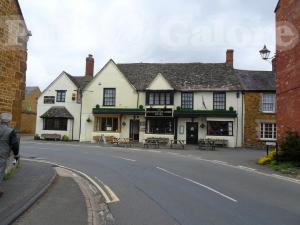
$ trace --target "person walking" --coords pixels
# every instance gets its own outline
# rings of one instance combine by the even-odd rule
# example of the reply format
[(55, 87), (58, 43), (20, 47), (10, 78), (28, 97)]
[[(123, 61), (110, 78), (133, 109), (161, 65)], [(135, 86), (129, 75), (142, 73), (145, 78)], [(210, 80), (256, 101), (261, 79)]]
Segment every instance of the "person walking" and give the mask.
[[(17, 134), (15, 130), (9, 127), (10, 123), (12, 119), (12, 115), (9, 113), (2, 113), (0, 117), (0, 185), (1, 185), (2, 182), (5, 174), (6, 166), (6, 162), (7, 160), (10, 156), (10, 152), (12, 151), (14, 155), (16, 160), (19, 160), (19, 140), (17, 136)], [(3, 191), (0, 186), (0, 198), (2, 197), (3, 193)]]

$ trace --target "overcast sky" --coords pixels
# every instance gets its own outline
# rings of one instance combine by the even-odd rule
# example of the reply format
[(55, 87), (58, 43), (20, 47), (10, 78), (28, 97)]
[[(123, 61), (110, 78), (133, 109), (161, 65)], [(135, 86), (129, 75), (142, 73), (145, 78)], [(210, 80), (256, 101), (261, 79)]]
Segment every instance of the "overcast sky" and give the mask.
[(250, 1), (240, 0), (44, 0), (40, 1), (34, 0), (19, 0), (28, 27), (34, 35), (30, 38), (29, 47), (27, 82), (27, 86), (39, 86), (42, 90), (64, 70), (76, 76), (84, 75), (85, 59), (88, 54), (93, 54), (95, 59), (95, 72), (99, 71), (106, 62), (111, 58), (117, 63), (132, 62), (225, 62), (225, 50), (232, 47), (235, 51), (234, 67), (239, 69), (270, 70), (270, 63), (261, 60), (258, 52), (265, 43), (274, 54), (275, 42), (275, 25), (274, 10), (278, 0), (254, 0)]

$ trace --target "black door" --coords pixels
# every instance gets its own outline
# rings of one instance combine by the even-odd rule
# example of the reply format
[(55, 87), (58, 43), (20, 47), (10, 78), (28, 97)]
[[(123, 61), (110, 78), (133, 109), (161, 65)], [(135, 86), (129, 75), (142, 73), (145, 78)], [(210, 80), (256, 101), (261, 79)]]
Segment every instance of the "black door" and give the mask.
[(140, 125), (139, 120), (130, 120), (130, 138), (135, 141), (139, 141), (139, 129)]
[(186, 140), (187, 144), (198, 144), (198, 123), (194, 123), (190, 122), (186, 124)]

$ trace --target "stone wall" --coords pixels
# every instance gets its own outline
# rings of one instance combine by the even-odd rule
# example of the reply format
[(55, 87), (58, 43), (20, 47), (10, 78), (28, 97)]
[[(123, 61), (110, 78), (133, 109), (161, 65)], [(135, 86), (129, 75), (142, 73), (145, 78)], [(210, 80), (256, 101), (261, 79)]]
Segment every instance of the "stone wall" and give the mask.
[(22, 100), (24, 99), (24, 95), (26, 79), (27, 59), (27, 50), (28, 32), (17, 0), (1, 0), (0, 3), (0, 91), (0, 113), (5, 112), (11, 112), (13, 116), (12, 126), (20, 130)]
[(261, 105), (262, 93), (258, 92), (246, 92), (245, 95), (245, 110), (244, 131), (244, 145), (247, 147), (262, 147), (264, 146), (264, 142), (260, 140), (260, 124), (263, 122), (268, 122), (272, 123), (276, 122), (276, 114), (264, 113), (261, 110)]
[(21, 133), (24, 134), (30, 134), (34, 135), (35, 134), (36, 124), (36, 113), (32, 113), (24, 112), (22, 113), (21, 122)]
[(276, 69), (276, 82), (277, 94), (278, 116), (277, 120), (278, 132), (278, 138), (282, 140), (287, 130), (292, 130), (297, 131), (300, 135), (300, 57), (300, 0), (281, 0), (276, 11), (277, 38)]

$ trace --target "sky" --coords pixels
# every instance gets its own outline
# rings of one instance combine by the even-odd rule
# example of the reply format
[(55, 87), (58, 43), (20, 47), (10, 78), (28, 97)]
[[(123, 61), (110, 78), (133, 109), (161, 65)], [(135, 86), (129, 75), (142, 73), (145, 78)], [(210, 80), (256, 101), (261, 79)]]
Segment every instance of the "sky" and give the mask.
[(214, 63), (225, 62), (226, 49), (234, 49), (234, 67), (239, 69), (256, 70), (271, 70), (271, 64), (261, 59), (258, 51), (266, 44), (274, 55), (275, 45), (275, 16), (274, 11), (278, 0), (253, 0), (249, 1), (241, 0), (108, 0), (19, 0), (28, 28), (33, 33), (29, 41), (28, 50), (27, 86), (39, 86), (43, 91), (63, 70), (75, 76), (82, 76), (85, 72), (85, 59), (89, 53), (95, 57), (95, 72), (99, 71), (109, 59), (113, 59), (116, 63), (151, 62), (163, 63), (172, 62), (193, 62)]

